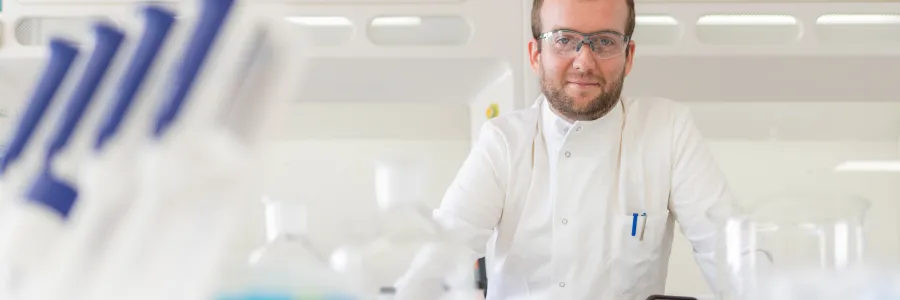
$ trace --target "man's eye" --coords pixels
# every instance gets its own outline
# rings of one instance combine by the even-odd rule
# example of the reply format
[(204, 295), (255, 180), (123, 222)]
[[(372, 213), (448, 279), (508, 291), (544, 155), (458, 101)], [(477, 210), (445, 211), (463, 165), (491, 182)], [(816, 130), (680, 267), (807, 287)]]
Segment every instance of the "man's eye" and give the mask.
[(570, 40), (569, 38), (559, 38), (555, 41), (559, 44), (568, 44)]
[(606, 47), (610, 46), (614, 46), (618, 43), (613, 39), (609, 38), (598, 38), (594, 39), (593, 44), (600, 46)]

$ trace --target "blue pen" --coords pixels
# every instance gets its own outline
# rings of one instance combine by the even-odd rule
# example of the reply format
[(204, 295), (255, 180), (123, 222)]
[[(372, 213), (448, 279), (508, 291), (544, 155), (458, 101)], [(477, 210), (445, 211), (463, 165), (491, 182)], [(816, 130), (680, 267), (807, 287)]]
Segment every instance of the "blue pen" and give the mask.
[(636, 236), (637, 225), (639, 213), (634, 213), (633, 216), (633, 222), (631, 232), (631, 236)]

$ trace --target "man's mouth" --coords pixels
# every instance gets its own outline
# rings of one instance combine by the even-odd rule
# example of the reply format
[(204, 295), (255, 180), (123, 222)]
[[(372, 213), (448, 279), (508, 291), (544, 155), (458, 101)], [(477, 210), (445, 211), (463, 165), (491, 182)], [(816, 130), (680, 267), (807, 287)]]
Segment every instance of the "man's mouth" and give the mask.
[(578, 81), (569, 81), (568, 84), (570, 84), (576, 87), (581, 88), (586, 88), (599, 87), (599, 83), (598, 82)]

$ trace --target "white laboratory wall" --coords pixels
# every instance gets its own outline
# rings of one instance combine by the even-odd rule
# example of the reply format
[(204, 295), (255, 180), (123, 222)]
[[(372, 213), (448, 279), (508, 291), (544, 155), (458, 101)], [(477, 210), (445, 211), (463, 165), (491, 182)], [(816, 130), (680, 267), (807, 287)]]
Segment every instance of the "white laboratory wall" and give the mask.
[(489, 119), (489, 110), (497, 109), (496, 116), (502, 116), (516, 109), (516, 105), (519, 101), (514, 101), (514, 79), (511, 72), (507, 72), (483, 88), (481, 92), (476, 95), (474, 100), (470, 104), (471, 139), (473, 142), (477, 141), (481, 129), (485, 121)]

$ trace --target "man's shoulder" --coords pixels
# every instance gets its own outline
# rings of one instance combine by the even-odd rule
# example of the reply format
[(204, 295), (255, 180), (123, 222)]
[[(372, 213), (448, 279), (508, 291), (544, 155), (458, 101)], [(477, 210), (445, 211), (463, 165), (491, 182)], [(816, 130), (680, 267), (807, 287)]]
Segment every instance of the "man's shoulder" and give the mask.
[(526, 124), (536, 122), (539, 115), (538, 109), (534, 107), (527, 107), (529, 108), (518, 109), (492, 119), (488, 120), (489, 123), (502, 129), (520, 129), (523, 124)]
[(537, 119), (539, 116), (539, 112), (534, 106), (516, 110), (486, 121), (485, 126), (490, 127), (491, 131), (497, 134), (509, 143), (513, 143), (532, 138), (537, 125)]

